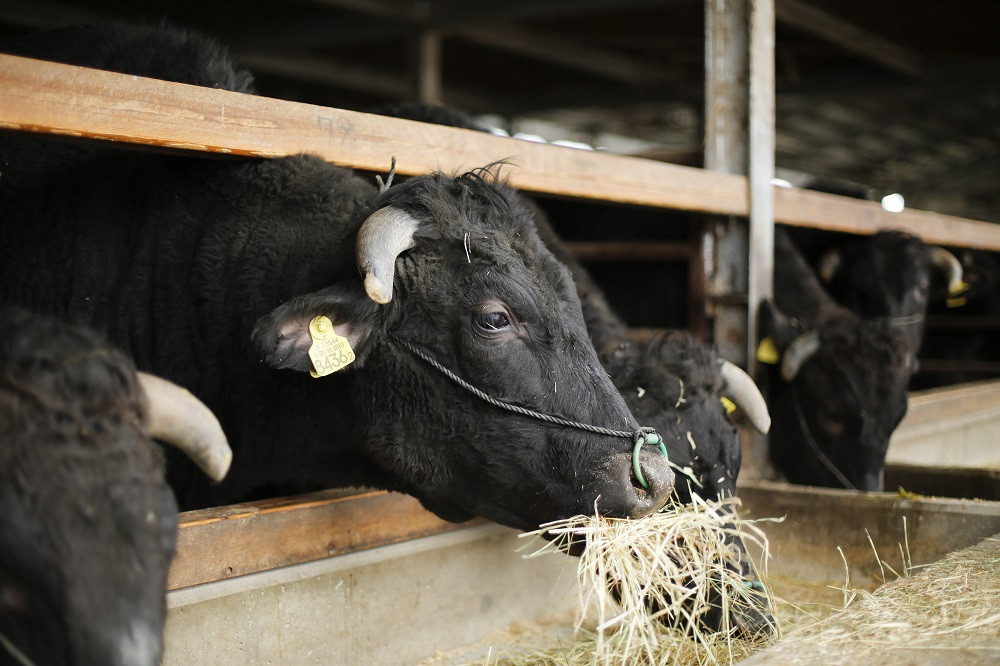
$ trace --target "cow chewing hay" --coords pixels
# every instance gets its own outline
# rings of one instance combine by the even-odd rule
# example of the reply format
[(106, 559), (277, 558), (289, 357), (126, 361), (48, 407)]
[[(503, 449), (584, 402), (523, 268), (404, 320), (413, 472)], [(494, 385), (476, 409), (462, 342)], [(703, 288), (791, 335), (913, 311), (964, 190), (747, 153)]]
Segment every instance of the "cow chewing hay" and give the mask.
[[(710, 632), (701, 620), (721, 601), (724, 618), (730, 618), (729, 607), (759, 607), (763, 595), (772, 606), (770, 595), (759, 591), (739, 574), (741, 552), (727, 536), (753, 541), (768, 558), (768, 539), (756, 523), (762, 522), (740, 519), (736, 514), (737, 498), (707, 501), (693, 494), (691, 505), (673, 505), (638, 521), (583, 515), (542, 525), (540, 529), (520, 536), (549, 539), (526, 557), (582, 549), (577, 570), (580, 583), (580, 596), (576, 622), (577, 643), (557, 650), (543, 650), (528, 655), (504, 656), (497, 664), (707, 664), (731, 663), (747, 656), (778, 631), (776, 624), (751, 641), (736, 638), (737, 628), (724, 619), (720, 632)], [(591, 631), (580, 628), (585, 624), (596, 627)]]

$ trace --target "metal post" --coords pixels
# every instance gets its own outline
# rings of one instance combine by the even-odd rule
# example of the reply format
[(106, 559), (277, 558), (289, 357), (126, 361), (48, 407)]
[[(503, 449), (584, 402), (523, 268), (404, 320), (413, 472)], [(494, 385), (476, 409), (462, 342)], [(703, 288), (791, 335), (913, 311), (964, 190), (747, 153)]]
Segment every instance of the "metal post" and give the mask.
[(773, 298), (774, 201), (772, 181), (775, 167), (775, 86), (774, 67), (775, 21), (774, 0), (750, 0), (749, 57), (749, 176), (750, 192), (747, 339), (748, 372), (753, 375), (756, 369), (755, 349), (757, 341), (757, 311), (762, 300)]
[[(745, 175), (747, 169), (748, 65), (748, 0), (705, 0), (705, 169)], [(746, 366), (746, 310), (748, 239), (746, 223), (735, 218), (715, 218), (707, 223), (703, 242), (709, 314), (713, 319), (713, 338), (721, 356), (740, 365)]]

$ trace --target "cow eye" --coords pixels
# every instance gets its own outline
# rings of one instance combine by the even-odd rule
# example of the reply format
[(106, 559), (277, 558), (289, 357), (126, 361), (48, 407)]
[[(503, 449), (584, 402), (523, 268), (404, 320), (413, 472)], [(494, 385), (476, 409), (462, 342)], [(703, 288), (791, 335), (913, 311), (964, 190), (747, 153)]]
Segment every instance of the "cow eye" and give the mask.
[(495, 311), (478, 313), (474, 316), (474, 322), (477, 328), (481, 331), (488, 334), (503, 331), (511, 326), (510, 320), (505, 312)]

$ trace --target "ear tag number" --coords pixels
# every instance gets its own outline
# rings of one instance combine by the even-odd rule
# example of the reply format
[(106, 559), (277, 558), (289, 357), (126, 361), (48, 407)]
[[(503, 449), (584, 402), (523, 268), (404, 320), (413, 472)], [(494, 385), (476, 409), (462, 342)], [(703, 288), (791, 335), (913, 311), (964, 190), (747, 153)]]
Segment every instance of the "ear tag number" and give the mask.
[(337, 334), (331, 321), (325, 316), (317, 316), (310, 321), (309, 331), (312, 342), (308, 352), (314, 368), (310, 373), (311, 377), (318, 378), (331, 374), (344, 368), (355, 360), (355, 355), (347, 338)]
[(757, 360), (762, 363), (772, 365), (777, 364), (780, 360), (781, 356), (772, 337), (766, 337), (761, 340), (756, 353)]

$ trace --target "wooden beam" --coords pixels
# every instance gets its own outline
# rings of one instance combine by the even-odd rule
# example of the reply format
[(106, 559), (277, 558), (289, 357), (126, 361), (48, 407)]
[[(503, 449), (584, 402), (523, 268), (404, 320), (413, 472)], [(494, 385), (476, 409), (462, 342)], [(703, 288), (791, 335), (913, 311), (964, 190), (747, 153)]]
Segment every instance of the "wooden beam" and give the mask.
[(443, 521), (421, 507), (418, 500), (409, 496), (379, 491), (330, 490), (306, 495), (186, 512), (180, 515), (177, 553), (172, 563), (168, 579), (168, 589), (172, 590), (381, 546), (453, 530), (473, 523), (456, 524)]
[(504, 138), (478, 132), (125, 75), (0, 54), (0, 88), (5, 92), (0, 109), (0, 127), (218, 153), (274, 157), (310, 151), (335, 164), (383, 172), (395, 155), (399, 174), (411, 175), (435, 170), (454, 171), (469, 169), (506, 158), (513, 163), (506, 172), (514, 187), (572, 197), (746, 215), (747, 198), (743, 179), (665, 163)]
[[(777, 20), (801, 31), (824, 39), (850, 52), (854, 53), (895, 71), (916, 78), (923, 78), (926, 70), (925, 63), (917, 54), (873, 33), (799, 0), (775, 0), (775, 12)], [(906, 8), (901, 6), (900, 11), (905, 12)]]
[[(466, 130), (137, 77), (0, 54), (0, 128), (22, 130), (213, 153), (274, 157), (310, 151), (338, 165), (383, 172), (395, 155), (399, 173), (410, 175), (436, 170), (460, 171), (508, 157), (513, 163), (506, 172), (513, 186), (530, 191), (570, 197), (737, 216), (749, 215), (746, 177), (609, 154), (515, 140)], [(875, 203), (782, 187), (775, 192), (775, 213), (777, 222), (867, 235), (884, 228), (903, 228), (933, 243), (1000, 251), (1000, 237), (994, 224), (914, 210), (892, 215)]]
[(929, 243), (1000, 251), (1000, 226), (992, 223), (970, 220), (942, 214), (911, 209), (898, 213), (884, 211), (879, 203), (794, 188), (775, 188), (775, 221), (788, 225), (857, 234), (873, 234), (882, 229), (897, 229), (909, 232)]

